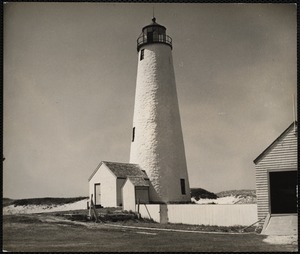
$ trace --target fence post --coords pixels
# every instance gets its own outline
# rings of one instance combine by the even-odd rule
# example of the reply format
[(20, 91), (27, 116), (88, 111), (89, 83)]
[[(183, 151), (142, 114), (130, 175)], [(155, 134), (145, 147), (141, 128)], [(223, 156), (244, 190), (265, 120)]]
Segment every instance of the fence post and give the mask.
[(139, 220), (141, 218), (140, 211), (140, 199), (138, 199), (138, 210), (137, 208), (138, 215)]
[(88, 217), (91, 218), (92, 218), (91, 210), (92, 208), (92, 204), (93, 194), (91, 194), (91, 196), (89, 204), (89, 210)]
[(98, 222), (98, 218), (97, 213), (95, 206), (93, 202), (93, 193), (91, 196), (91, 206), (89, 206), (93, 208), (93, 210), (95, 218), (95, 222)]
[(160, 217), (160, 223), (164, 224), (168, 223), (168, 211), (167, 204), (162, 204), (158, 205), (160, 206), (160, 211), (159, 209)]
[(150, 219), (151, 220), (152, 220), (151, 216), (147, 208), (146, 204), (144, 204)]

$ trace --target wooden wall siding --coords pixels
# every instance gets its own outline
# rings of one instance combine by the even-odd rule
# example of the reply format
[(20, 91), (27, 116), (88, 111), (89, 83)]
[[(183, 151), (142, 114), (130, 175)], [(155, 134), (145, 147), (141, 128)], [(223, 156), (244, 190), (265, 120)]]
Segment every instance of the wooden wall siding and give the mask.
[[(286, 134), (271, 147), (267, 153), (262, 156), (256, 165), (256, 192), (257, 198), (258, 220), (262, 219), (267, 216), (270, 211), (269, 208), (270, 205), (269, 200), (269, 186), (268, 171), (282, 171), (297, 170), (297, 137), (294, 133), (293, 127)], [(264, 220), (260, 222), (263, 224)]]
[[(258, 220), (263, 219), (269, 212), (269, 200), (268, 179), (268, 175), (267, 170), (260, 165), (259, 163), (256, 167), (256, 190), (257, 202), (258, 216)], [(263, 224), (263, 221), (260, 223)]]
[(264, 155), (257, 164), (260, 165), (266, 169), (274, 169), (275, 164), (277, 169), (286, 168), (295, 168), (297, 165), (297, 137), (294, 133), (293, 129), (291, 129), (282, 139), (277, 142), (276, 143), (269, 151), (269, 152)]

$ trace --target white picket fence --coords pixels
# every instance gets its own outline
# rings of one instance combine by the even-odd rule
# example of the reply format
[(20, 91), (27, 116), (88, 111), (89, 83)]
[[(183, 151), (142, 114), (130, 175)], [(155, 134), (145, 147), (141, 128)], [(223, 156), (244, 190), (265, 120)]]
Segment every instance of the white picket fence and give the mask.
[(139, 210), (140, 213), (143, 218), (151, 218), (157, 222), (167, 221), (170, 223), (178, 223), (198, 225), (234, 226), (237, 225), (243, 226), (247, 226), (252, 224), (258, 221), (257, 212), (257, 204), (246, 204), (224, 205), (208, 205), (186, 204), (167, 204), (167, 214), (162, 216), (167, 216), (167, 218), (162, 218), (160, 211), (162, 205), (156, 204), (148, 204), (146, 205), (140, 205)]

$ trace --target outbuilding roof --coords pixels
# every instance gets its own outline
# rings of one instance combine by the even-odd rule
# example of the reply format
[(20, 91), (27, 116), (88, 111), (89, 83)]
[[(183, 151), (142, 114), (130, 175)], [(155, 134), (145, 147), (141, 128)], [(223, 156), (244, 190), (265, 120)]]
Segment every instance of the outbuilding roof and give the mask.
[(268, 153), (271, 148), (279, 141), (280, 141), (283, 136), (284, 136), (291, 130), (295, 127), (295, 133), (297, 133), (297, 121), (294, 121), (286, 130), (265, 149), (254, 161), (253, 161), (256, 165), (260, 159), (267, 153)]
[(133, 177), (131, 176), (127, 178), (132, 182), (132, 184), (135, 186), (144, 186), (148, 187), (149, 186), (149, 182), (145, 181), (144, 177)]
[(140, 177), (149, 179), (145, 171), (140, 168), (138, 164), (127, 163), (111, 162), (106, 161), (102, 161), (94, 171), (90, 177), (89, 177), (88, 181), (92, 180), (91, 179), (95, 174), (101, 166), (103, 164), (105, 164), (116, 177), (121, 178), (126, 178), (130, 176), (135, 177)]

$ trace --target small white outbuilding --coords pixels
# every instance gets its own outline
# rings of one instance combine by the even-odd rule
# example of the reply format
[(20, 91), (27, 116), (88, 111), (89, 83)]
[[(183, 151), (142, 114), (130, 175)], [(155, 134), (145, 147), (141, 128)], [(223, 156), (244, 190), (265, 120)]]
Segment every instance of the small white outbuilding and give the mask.
[[(130, 188), (128, 183), (126, 195), (127, 197), (132, 196), (134, 200), (135, 194), (134, 190), (137, 190), (138, 196), (144, 202), (146, 196), (148, 197), (146, 191), (148, 191), (149, 185), (149, 179), (146, 173), (137, 164), (112, 162), (102, 161), (94, 171), (89, 179), (89, 197), (97, 207), (115, 207), (123, 205), (123, 196), (122, 189), (127, 179), (131, 178), (130, 182), (136, 185), (136, 189)], [(130, 190), (133, 191), (130, 194)]]

